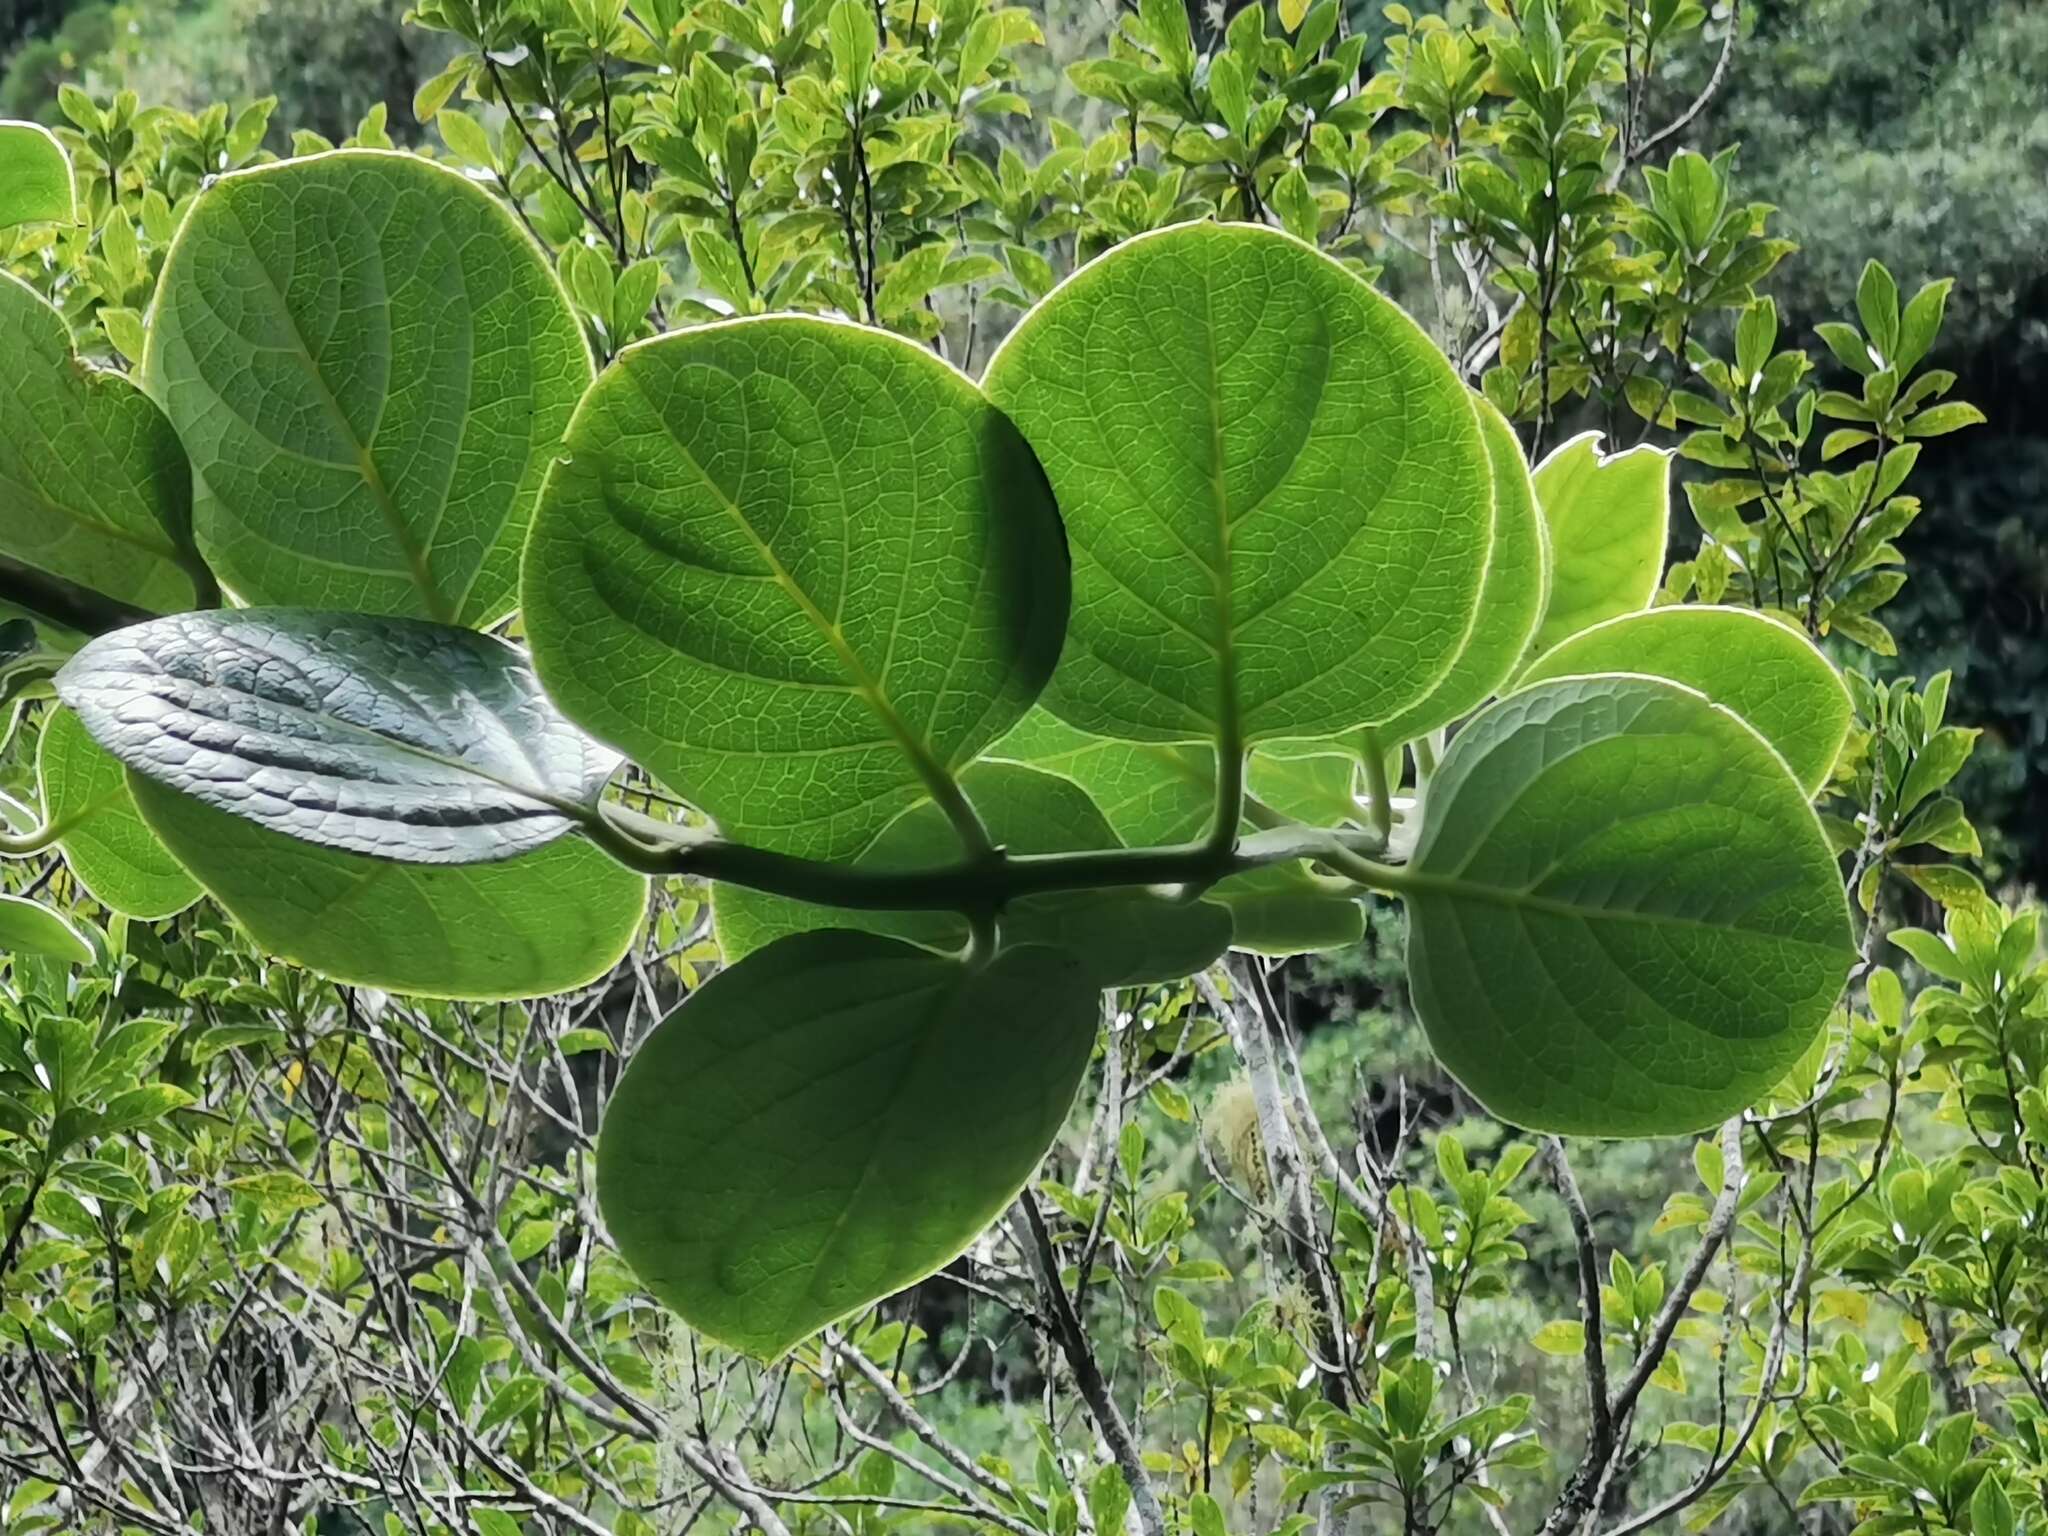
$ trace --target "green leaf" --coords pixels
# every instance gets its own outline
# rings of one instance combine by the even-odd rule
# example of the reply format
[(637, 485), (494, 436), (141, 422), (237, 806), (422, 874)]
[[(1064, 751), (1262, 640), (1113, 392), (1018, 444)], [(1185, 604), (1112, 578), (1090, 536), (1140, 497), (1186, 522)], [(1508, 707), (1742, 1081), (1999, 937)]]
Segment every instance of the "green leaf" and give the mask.
[(1542, 1353), (1557, 1356), (1580, 1356), (1585, 1348), (1585, 1328), (1582, 1322), (1575, 1320), (1554, 1320), (1543, 1325), (1531, 1338), (1531, 1343)]
[(0, 355), (8, 359), (0, 385), (0, 552), (149, 611), (191, 607), (196, 593), (179, 552), (191, 534), (191, 478), (185, 454), (169, 422), (147, 396), (121, 375), (93, 368), (75, 356), (72, 333), (61, 315), (18, 279), (0, 272)]
[(694, 1327), (748, 1354), (771, 1359), (821, 1327), (931, 1274), (959, 1254), (1017, 1195), (1060, 1128), (1094, 1047), (1098, 1005), (1095, 981), (1074, 958), (1039, 946), (1009, 950), (978, 971), (882, 936), (828, 930), (788, 937), (718, 975), (661, 1024), (634, 1055), (607, 1110), (598, 1148), (598, 1192), (604, 1218), (623, 1255), (650, 1290)]
[(59, 845), (73, 874), (97, 900), (112, 910), (134, 918), (154, 921), (182, 911), (200, 896), (202, 890), (149, 829), (135, 806), (121, 763), (97, 745), (72, 711), (59, 709), (46, 720), (39, 744), (38, 771), (45, 814), (63, 830)]
[(243, 601), (316, 606), (485, 625), (512, 608), (519, 554), (539, 486), (591, 369), (581, 330), (543, 255), (498, 201), (457, 172), (411, 155), (350, 149), (227, 174), (199, 194), (166, 258), (143, 373), (192, 456), (200, 549)]
[(1779, 752), (1810, 797), (1825, 784), (1850, 728), (1852, 709), (1848, 691), (1832, 664), (1803, 634), (1786, 623), (1748, 608), (1678, 604), (1608, 620), (1569, 638), (1538, 660), (1523, 676), (1523, 684), (1572, 675), (1631, 673), (1664, 678), (1683, 684), (1741, 716)]
[(1562, 444), (1534, 470), (1534, 485), (1549, 534), (1552, 578), (1549, 600), (1532, 648), (1537, 655), (1602, 620), (1648, 607), (1662, 573), (1669, 518), (1669, 456), (1665, 451), (1644, 445), (1609, 457), (1599, 452), (1600, 433), (1589, 431)]
[(1330, 736), (1389, 719), (1419, 702), (1450, 669), (1475, 613), (1491, 535), (1491, 488), (1485, 447), (1467, 390), (1412, 320), (1335, 262), (1276, 230), (1203, 224), (1180, 226), (1123, 243), (1068, 280), (1022, 321), (990, 362), (984, 385), (1036, 448), (1058, 497), (1074, 558), (1074, 611), (1066, 646), (1045, 698), (1054, 714), (1085, 731), (1149, 742)]
[[(1213, 751), (1207, 747), (1122, 741), (1081, 732), (1036, 708), (988, 752), (991, 758), (1027, 764), (1070, 779), (1083, 788), (1124, 846), (1141, 847), (1190, 842), (1202, 836), (1212, 815), (1215, 797)], [(1230, 909), (1233, 947), (1263, 954), (1286, 955), (1354, 944), (1363, 934), (1363, 910), (1359, 903), (1297, 865), (1279, 865), (1232, 877), (1211, 888), (1206, 898)], [(1260, 761), (1296, 750), (1290, 743), (1253, 755), (1254, 789), (1270, 784), (1274, 764)]]
[(1474, 397), (1493, 477), (1493, 539), (1479, 605), (1472, 629), (1450, 671), (1425, 698), (1382, 727), (1381, 736), (1390, 743), (1413, 740), (1463, 717), (1493, 696), (1512, 677), (1534, 637), (1550, 597), (1550, 559), (1548, 538), (1525, 457), (1507, 419), (1483, 397)]
[(94, 946), (74, 924), (52, 908), (21, 896), (0, 893), (0, 956), (39, 956), (74, 965), (90, 964), (94, 957)]
[(1735, 714), (1678, 685), (1647, 678), (1606, 676), (1545, 681), (1493, 705), (1457, 737), (1432, 782), (1427, 819), (1411, 865), (1398, 884), (1411, 912), (1408, 963), (1415, 1007), (1442, 1062), (1498, 1117), (1533, 1130), (1609, 1136), (1677, 1135), (1720, 1122), (1768, 1090), (1807, 1046), (1835, 1003), (1853, 958), (1846, 901), (1831, 850), (1803, 792), (1770, 746)]
[(549, 481), (529, 551), (522, 596), (538, 670), (570, 717), (624, 750), (740, 838), (817, 858), (857, 854), (918, 798), (950, 791), (951, 777), (1023, 713), (1049, 674), (1066, 620), (1067, 570), (1055, 509), (1027, 446), (971, 383), (915, 342), (844, 323), (783, 315), (697, 328), (628, 349), (591, 390), (570, 428), (568, 457)]
[(313, 845), (212, 808), (198, 800), (131, 773), (130, 786), (149, 827), (263, 950), (339, 981), (404, 993), (478, 1000), (548, 995), (582, 986), (607, 972), (624, 955), (646, 911), (646, 881), (580, 838), (565, 839), (505, 861), (457, 866), (409, 864)]
[(519, 650), (473, 631), (415, 620), (289, 610), (243, 609), (173, 615), (98, 637), (59, 671), (54, 685), (98, 743), (133, 770), (265, 827), (336, 849), (422, 864), (454, 864), (506, 858), (549, 842), (570, 829), (574, 812), (594, 801), (618, 761), (555, 713)]
[(2014, 1508), (1999, 1475), (1993, 1471), (1982, 1478), (1971, 1498), (1969, 1528), (1971, 1536), (2014, 1536), (2016, 1525)]
[[(1000, 931), (1005, 945), (1042, 944), (1068, 950), (1080, 957), (1104, 987), (1177, 980), (1201, 970), (1223, 953), (1232, 936), (1228, 911), (1210, 902), (1178, 902), (1137, 889), (1046, 894), (1017, 901), (1002, 913)], [(1024, 854), (1115, 848), (1122, 845), (1084, 789), (1070, 779), (1009, 762), (987, 761), (970, 765), (960, 780), (996, 844)], [(857, 912), (787, 900), (737, 886), (721, 886), (713, 896), (719, 946), (733, 962), (788, 934), (823, 928), (853, 929), (894, 936), (942, 953), (960, 953), (970, 940), (967, 919), (952, 912)], [(939, 807), (927, 799), (892, 823), (857, 862), (876, 869), (913, 870), (958, 862), (959, 843)]]
[(57, 138), (47, 128), (32, 122), (0, 121), (0, 229), (26, 223), (68, 223), (74, 219), (73, 180), (69, 160)]
[(289, 1169), (279, 1168), (227, 1180), (228, 1188), (253, 1200), (266, 1216), (275, 1218), (296, 1212), (318, 1209), (324, 1204), (326, 1198), (301, 1175)]

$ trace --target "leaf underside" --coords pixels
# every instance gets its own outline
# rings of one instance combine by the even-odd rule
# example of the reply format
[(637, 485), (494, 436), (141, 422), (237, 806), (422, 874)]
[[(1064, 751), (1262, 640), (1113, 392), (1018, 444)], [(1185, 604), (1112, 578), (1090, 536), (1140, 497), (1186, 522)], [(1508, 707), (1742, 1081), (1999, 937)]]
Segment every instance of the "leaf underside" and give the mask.
[(1781, 621), (1751, 609), (1686, 604), (1668, 606), (1611, 619), (1568, 638), (1528, 668), (1522, 683), (1575, 674), (1628, 672), (1666, 678), (1696, 690), (1742, 717), (1779, 751), (1809, 796), (1825, 784), (1851, 726), (1852, 706), (1846, 686), (1827, 658), (1801, 633)]
[(566, 838), (500, 862), (456, 866), (409, 864), (316, 846), (218, 810), (156, 782), (132, 775), (133, 793), (149, 828), (262, 948), (340, 982), (420, 995), (482, 1000), (540, 997), (580, 987), (609, 971), (621, 959), (645, 916), (647, 882), (580, 838)]
[(202, 895), (201, 887), (152, 832), (136, 807), (120, 762), (96, 744), (73, 712), (59, 709), (45, 721), (38, 747), (38, 773), (45, 813), (51, 823), (65, 828), (59, 846), (71, 871), (102, 905), (133, 918), (155, 921), (184, 910)]
[(659, 1026), (633, 1057), (608, 1108), (598, 1150), (598, 1195), (606, 1223), (628, 1262), (657, 1297), (710, 1337), (767, 1360), (819, 1328), (929, 1275), (958, 1255), (1017, 1195), (1060, 1128), (1093, 1050), (1099, 1012), (1096, 982), (1072, 957), (1039, 946), (1007, 950), (980, 972), (884, 936), (825, 930), (786, 937), (718, 975)]
[(1075, 616), (1045, 703), (1065, 722), (1100, 735), (1158, 741), (1319, 737), (1386, 720), (1416, 703), (1448, 671), (1473, 617), (1492, 533), (1491, 475), (1470, 395), (1439, 352), (1399, 308), (1314, 249), (1269, 229), (1206, 224), (1180, 226), (1125, 242), (1068, 280), (1018, 326), (991, 362), (984, 385), (1036, 449), (1056, 492), (1074, 556)]
[(191, 477), (185, 454), (170, 423), (146, 395), (123, 376), (91, 367), (75, 357), (70, 329), (59, 313), (18, 279), (0, 272), (0, 356), (8, 360), (0, 379), (0, 525), (5, 531), (4, 553), (35, 567), (150, 611), (190, 607), (196, 593), (180, 563), (179, 548), (191, 525)]
[(55, 686), (98, 743), (130, 768), (215, 807), (317, 845), (410, 863), (457, 864), (508, 858), (558, 838), (573, 825), (568, 812), (593, 802), (618, 761), (555, 713), (520, 651), (474, 631), (413, 620), (295, 610), (244, 609), (179, 614), (114, 632), (89, 642), (58, 674)]
[(566, 456), (548, 483), (526, 564), (522, 603), (539, 670), (564, 710), (748, 841), (814, 857), (848, 857), (1010, 726), (1042, 688), (1066, 625), (1068, 576), (1057, 516), (1031, 451), (967, 379), (905, 339), (826, 320), (784, 316), (690, 329), (628, 350), (596, 383), (571, 425)]
[(592, 368), (579, 326), (543, 255), (497, 200), (462, 176), (415, 155), (351, 149), (230, 173), (200, 193), (167, 257), (154, 308), (143, 372), (193, 458), (199, 547), (225, 584), (250, 604), (290, 604), (486, 625), (512, 609), (521, 548), (539, 486)]
[(1429, 817), (1410, 869), (1408, 970), (1416, 1009), (1441, 1060), (1494, 1115), (1529, 1129), (1601, 1136), (1675, 1135), (1714, 1124), (1757, 1100), (1800, 1055), (1835, 1005), (1853, 958), (1846, 904), (1827, 839), (1781, 758), (1743, 721), (1694, 692), (1657, 679), (1609, 676), (1546, 681), (1492, 706), (1458, 736), (1432, 784)]

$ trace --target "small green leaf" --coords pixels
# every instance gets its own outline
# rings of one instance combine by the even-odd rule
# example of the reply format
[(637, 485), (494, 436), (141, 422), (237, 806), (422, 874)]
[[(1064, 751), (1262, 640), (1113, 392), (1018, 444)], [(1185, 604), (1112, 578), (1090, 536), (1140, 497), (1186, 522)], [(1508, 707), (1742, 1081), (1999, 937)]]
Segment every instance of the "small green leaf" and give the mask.
[(1999, 1475), (1991, 1471), (1978, 1484), (1970, 1502), (1969, 1536), (2014, 1536), (2016, 1525), (2014, 1508)]
[(73, 180), (69, 159), (54, 134), (38, 123), (0, 120), (0, 229), (26, 223), (68, 223), (74, 219)]
[(518, 563), (535, 496), (591, 369), (581, 330), (543, 256), (501, 203), (457, 172), (413, 155), (351, 149), (230, 173), (200, 192), (164, 262), (143, 374), (193, 458), (199, 546), (225, 583), (250, 604), (283, 603), (488, 624), (512, 608)]
[(174, 615), (103, 635), (86, 645), (58, 674), (54, 685), (98, 743), (133, 770), (267, 828), (331, 848), (414, 863), (453, 864), (505, 858), (550, 842), (570, 829), (573, 809), (593, 802), (618, 761), (555, 713), (519, 650), (475, 631), (421, 621), (293, 610), (237, 609)]
[(1805, 1049), (1834, 1006), (1854, 957), (1846, 902), (1833, 854), (1801, 788), (1769, 745), (1735, 714), (1674, 683), (1609, 675), (1544, 681), (1489, 708), (1457, 737), (1432, 782), (1426, 822), (1411, 865), (1398, 884), (1410, 911), (1409, 972), (1415, 1007), (1440, 1059), (1495, 1116), (1533, 1130), (1608, 1136), (1671, 1136), (1718, 1123), (1764, 1094)]
[(1599, 452), (1600, 433), (1589, 431), (1562, 444), (1534, 469), (1534, 485), (1549, 534), (1552, 577), (1549, 602), (1531, 649), (1538, 654), (1602, 620), (1648, 607), (1662, 573), (1669, 518), (1669, 455), (1646, 445), (1607, 457)]
[(1534, 637), (1549, 600), (1550, 578), (1549, 535), (1538, 507), (1529, 469), (1511, 425), (1491, 403), (1480, 397), (1475, 401), (1489, 456), (1493, 488), (1493, 540), (1480, 601), (1472, 629), (1449, 673), (1421, 701), (1381, 728), (1381, 736), (1391, 743), (1413, 740), (1463, 717), (1493, 696), (1512, 677)]
[(397, 992), (475, 1000), (542, 996), (580, 987), (608, 971), (623, 956), (645, 914), (647, 882), (581, 838), (566, 838), (500, 862), (451, 866), (405, 863), (314, 845), (224, 812), (138, 775), (130, 775), (131, 790), (150, 828), (263, 950), (339, 981)]
[(7, 359), (0, 391), (0, 552), (148, 611), (190, 608), (196, 596), (181, 550), (191, 538), (191, 474), (176, 433), (151, 399), (120, 374), (93, 368), (75, 355), (70, 329), (59, 313), (17, 278), (0, 272), (0, 355)]
[(1542, 1353), (1557, 1356), (1580, 1356), (1585, 1348), (1585, 1324), (1576, 1320), (1554, 1320), (1543, 1325), (1531, 1338), (1531, 1343)]
[(1019, 323), (990, 363), (984, 385), (1035, 447), (1058, 497), (1074, 559), (1074, 609), (1066, 646), (1045, 698), (1051, 711), (1080, 730), (1141, 741), (1257, 740), (1329, 736), (1389, 719), (1418, 703), (1449, 669), (1473, 620), (1491, 538), (1492, 508), (1487, 452), (1469, 394), (1444, 358), (1405, 314), (1337, 263), (1281, 232), (1245, 225), (1182, 225), (1122, 243), (1068, 280)]
[(537, 665), (553, 696), (576, 721), (624, 749), (739, 838), (816, 858), (854, 855), (919, 798), (933, 793), (1023, 713), (1050, 673), (1067, 615), (1067, 570), (1053, 501), (1025, 443), (971, 383), (919, 345), (885, 333), (812, 318), (779, 316), (696, 328), (631, 348), (594, 385), (570, 428), (567, 457), (549, 481), (527, 557), (522, 598)]
[(1807, 794), (1815, 794), (1825, 783), (1850, 729), (1852, 710), (1847, 688), (1830, 662), (1804, 635), (1787, 624), (1751, 609), (1697, 605), (1675, 605), (1618, 617), (1577, 633), (1544, 655), (1522, 676), (1522, 685), (1557, 677), (1603, 673), (1633, 673), (1669, 679), (1694, 689), (1741, 716), (1778, 750)]
[(59, 846), (73, 873), (95, 898), (112, 910), (134, 918), (154, 921), (182, 911), (200, 896), (201, 888), (147, 827), (128, 790), (126, 774), (118, 760), (97, 745), (72, 711), (59, 709), (45, 723), (38, 748), (38, 773), (46, 815), (63, 830)]
[(695, 1328), (762, 1359), (774, 1358), (825, 1324), (918, 1281), (954, 1259), (1018, 1194), (1063, 1122), (1095, 1044), (1099, 997), (1093, 980), (1073, 958), (1037, 946), (1006, 951), (980, 971), (881, 936), (827, 930), (788, 937), (718, 975), (660, 1025), (634, 1055), (607, 1110), (598, 1150), (598, 1194), (607, 1226), (644, 1284)]
[(39, 956), (74, 965), (89, 965), (94, 958), (94, 947), (77, 926), (50, 907), (18, 895), (0, 894), (0, 956), (16, 955)]

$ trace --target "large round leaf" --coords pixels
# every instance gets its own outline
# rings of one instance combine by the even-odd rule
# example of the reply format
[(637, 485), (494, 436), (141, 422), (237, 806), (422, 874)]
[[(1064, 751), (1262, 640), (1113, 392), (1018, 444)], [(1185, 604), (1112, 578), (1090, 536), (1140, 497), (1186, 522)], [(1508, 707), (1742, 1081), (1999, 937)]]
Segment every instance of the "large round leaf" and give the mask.
[(46, 905), (14, 894), (0, 894), (0, 956), (30, 956), (51, 959), (74, 965), (90, 964), (94, 958), (94, 948), (78, 927), (61, 914)]
[(1492, 533), (1488, 461), (1469, 394), (1446, 361), (1401, 311), (1337, 264), (1285, 234), (1250, 226), (1186, 225), (1127, 242), (1077, 273), (1028, 315), (991, 360), (984, 385), (1036, 448), (1058, 497), (1073, 548), (1075, 601), (1070, 635), (1046, 702), (1063, 720), (1098, 734), (1156, 741), (1324, 736), (1389, 719), (1419, 701), (1446, 673), (1472, 621)]
[(1805, 1048), (1834, 1005), (1853, 959), (1845, 894), (1824, 833), (1782, 760), (1742, 719), (1694, 692), (1658, 679), (1613, 676), (1547, 681), (1495, 704), (1458, 735), (1431, 784), (1427, 819), (1409, 869), (1395, 883), (1411, 910), (1408, 964), (1413, 1001), (1439, 1057), (1494, 1115), (1532, 1130), (1606, 1136), (1679, 1134), (1719, 1122), (1764, 1094)]
[(190, 468), (176, 434), (156, 405), (123, 376), (91, 367), (74, 355), (72, 333), (59, 313), (18, 279), (0, 272), (0, 490), (0, 553), (147, 610), (185, 608), (194, 602), (194, 584), (181, 566), (180, 546), (190, 538), (192, 485)]
[[(1020, 899), (1003, 912), (1000, 931), (1005, 945), (1042, 943), (1074, 952), (1106, 987), (1178, 980), (1201, 970), (1223, 953), (1231, 939), (1230, 913), (1211, 902), (1181, 902), (1140, 890), (1107, 889), (1046, 894)], [(970, 765), (960, 780), (996, 844), (1023, 855), (1121, 847), (1101, 812), (1075, 781), (1011, 762), (985, 761)], [(969, 941), (968, 921), (957, 913), (850, 911), (785, 899), (727, 884), (713, 896), (719, 945), (728, 960), (737, 960), (787, 934), (823, 928), (845, 928), (892, 935), (940, 952), (961, 953)], [(946, 866), (960, 858), (958, 838), (934, 802), (924, 801), (891, 824), (857, 863), (874, 869), (905, 870)]]
[(1669, 454), (1664, 450), (1642, 445), (1611, 456), (1599, 452), (1600, 433), (1588, 432), (1566, 441), (1535, 467), (1533, 482), (1548, 533), (1552, 567), (1548, 604), (1531, 649), (1540, 654), (1569, 636), (1608, 618), (1646, 608), (1655, 593), (1663, 571), (1669, 516)]
[(1692, 688), (1743, 717), (1779, 751), (1809, 796), (1825, 784), (1849, 730), (1853, 708), (1846, 686), (1830, 662), (1803, 634), (1785, 623), (1751, 609), (1680, 604), (1614, 618), (1572, 636), (1541, 657), (1524, 676), (1524, 683), (1568, 675), (1625, 672), (1668, 678)]
[(154, 921), (181, 911), (201, 896), (201, 887), (152, 832), (135, 806), (121, 763), (96, 744), (73, 712), (59, 709), (44, 724), (38, 748), (38, 774), (46, 817), (61, 829), (60, 848), (73, 874), (107, 908), (134, 918)]
[(1056, 513), (1030, 449), (969, 381), (913, 342), (848, 324), (787, 316), (697, 328), (629, 349), (595, 384), (571, 425), (568, 456), (549, 481), (527, 558), (522, 600), (539, 670), (563, 708), (749, 841), (819, 858), (857, 854), (890, 821), (997, 737), (1038, 694), (1057, 654), (1067, 612), (1068, 576)]
[(979, 971), (884, 936), (830, 930), (787, 937), (717, 976), (659, 1026), (633, 1057), (607, 1110), (598, 1148), (598, 1192), (603, 1215), (622, 1253), (649, 1289), (695, 1328), (761, 1358), (772, 1358), (826, 1324), (922, 1279), (955, 1258), (1015, 1197), (1060, 1129), (1092, 1052), (1099, 1016), (1095, 978), (1073, 957), (1040, 946), (1008, 950)]
[(248, 602), (326, 607), (481, 624), (512, 608), (520, 550), (538, 488), (592, 367), (578, 325), (543, 255), (497, 200), (460, 175), (413, 155), (351, 149), (224, 175), (199, 195), (169, 253), (157, 292), (144, 373), (191, 454), (197, 482), (196, 524), (201, 547), (225, 583)]
[(69, 160), (59, 141), (46, 127), (32, 122), (0, 121), (0, 229), (31, 222), (69, 222), (74, 216), (73, 179)]
[(1548, 538), (1524, 455), (1507, 419), (1483, 397), (1474, 397), (1489, 455), (1493, 484), (1493, 538), (1478, 613), (1462, 650), (1449, 672), (1423, 700), (1383, 726), (1380, 733), (1389, 742), (1411, 741), (1463, 717), (1493, 697), (1514, 675), (1537, 630), (1548, 601), (1550, 584)]
[[(1120, 841), (1131, 848), (1192, 842), (1203, 836), (1214, 810), (1214, 752), (1207, 746), (1132, 742), (1091, 735), (1067, 725), (1042, 708), (1034, 710), (990, 750), (992, 759), (1023, 763), (1071, 780), (1087, 793)], [(1232, 947), (1278, 957), (1355, 943), (1363, 934), (1362, 906), (1297, 864), (1280, 864), (1230, 877), (1206, 892), (1206, 898), (1230, 910)], [(1324, 803), (1335, 797), (1336, 779), (1325, 751), (1286, 742), (1254, 754), (1249, 772), (1254, 792), (1277, 790), (1298, 809), (1311, 788)]]
[(594, 801), (618, 760), (555, 713), (519, 650), (478, 632), (421, 621), (295, 610), (224, 610), (170, 616), (96, 638), (59, 671), (55, 686), (97, 742), (129, 767), (228, 812), (308, 842), (407, 862), (456, 864), (506, 858), (549, 842), (570, 828), (575, 810)]
[(607, 972), (625, 952), (646, 913), (646, 881), (580, 838), (569, 838), (501, 862), (453, 867), (406, 864), (309, 844), (226, 813), (136, 774), (130, 786), (149, 827), (262, 949), (340, 981), (405, 993), (479, 1000), (541, 996), (582, 986)]

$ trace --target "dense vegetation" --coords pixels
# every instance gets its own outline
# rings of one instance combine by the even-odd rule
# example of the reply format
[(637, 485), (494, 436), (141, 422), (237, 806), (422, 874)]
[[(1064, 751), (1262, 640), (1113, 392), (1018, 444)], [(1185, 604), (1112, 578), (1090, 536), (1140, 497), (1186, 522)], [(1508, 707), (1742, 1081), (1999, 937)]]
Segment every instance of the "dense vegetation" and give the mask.
[[(1971, 611), (2003, 665), (1908, 676), (1897, 653), (1958, 645), (1976, 568), (2011, 580), (2024, 527), (1985, 531), (1968, 509), (2010, 466), (1966, 398), (2032, 296), (2024, 201), (1985, 205), (1981, 248), (1865, 228), (1828, 201), (1942, 150), (1939, 115), (1966, 99), (2020, 167), (2041, 29), (2006, 9), (1950, 7), (1882, 44), (1960, 61), (1863, 90), (1823, 27), (1874, 5), (1711, 15), (1679, 0), (1352, 18), (1330, 0), (1216, 14), (1154, 0), (1105, 23), (963, 1), (429, 3), (410, 22), (246, 11), (248, 99), (160, 106), (200, 81), (222, 17), (31, 16), (11, 74), (0, 155), (0, 546), (7, 700), (0, 909), (0, 1525), (8, 1531), (1631, 1531), (1659, 1525), (2004, 1535), (2043, 1524), (2048, 972), (2012, 873), (2027, 868), (2024, 772), (1972, 776), (1981, 719), (2038, 733), (2023, 629)], [(1755, 191), (1800, 168), (1827, 196), (1784, 193), (1809, 256)], [(2002, 831), (1987, 859), (1964, 797), (1983, 791)]]

